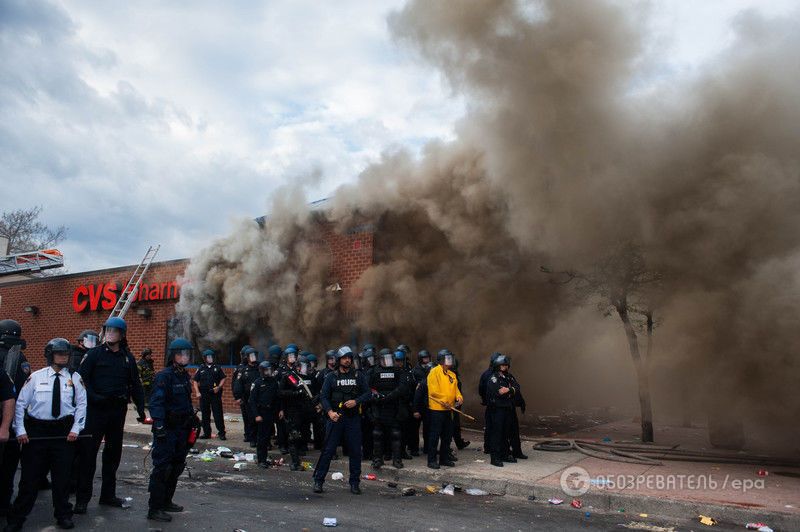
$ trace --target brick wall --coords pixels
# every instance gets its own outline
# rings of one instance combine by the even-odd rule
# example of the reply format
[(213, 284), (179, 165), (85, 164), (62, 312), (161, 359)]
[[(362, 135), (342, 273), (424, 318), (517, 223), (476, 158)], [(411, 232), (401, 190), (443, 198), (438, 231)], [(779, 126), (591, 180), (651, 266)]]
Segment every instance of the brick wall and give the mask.
[[(44, 346), (53, 337), (64, 337), (74, 343), (81, 330), (93, 329), (99, 332), (111, 309), (104, 309), (101, 302), (95, 311), (87, 309), (78, 313), (73, 307), (73, 300), (77, 287), (115, 282), (121, 289), (133, 273), (135, 265), (117, 268), (46, 278), (11, 282), (0, 285), (0, 319), (15, 319), (23, 326), (23, 336), (27, 342), (26, 356), (35, 370), (44, 366)], [(372, 249), (373, 237), (371, 225), (358, 226), (342, 234), (335, 232), (330, 225), (321, 226), (321, 236), (332, 256), (331, 283), (338, 282), (342, 287), (342, 302), (344, 309), (352, 311), (357, 295), (353, 286), (360, 276), (372, 263)], [(135, 301), (125, 316), (128, 327), (128, 340), (131, 350), (137, 358), (145, 347), (152, 348), (156, 371), (163, 368), (167, 336), (167, 321), (175, 315), (176, 298), (157, 301)], [(152, 264), (143, 282), (149, 285), (173, 282), (183, 273), (188, 260), (176, 260)], [(228, 377), (223, 396), (223, 404), (226, 411), (239, 412), (239, 407), (233, 402), (230, 377), (234, 368), (224, 367), (225, 372)], [(39, 308), (35, 316), (23, 309), (32, 306)], [(136, 310), (147, 308), (150, 312), (149, 316), (139, 315)]]

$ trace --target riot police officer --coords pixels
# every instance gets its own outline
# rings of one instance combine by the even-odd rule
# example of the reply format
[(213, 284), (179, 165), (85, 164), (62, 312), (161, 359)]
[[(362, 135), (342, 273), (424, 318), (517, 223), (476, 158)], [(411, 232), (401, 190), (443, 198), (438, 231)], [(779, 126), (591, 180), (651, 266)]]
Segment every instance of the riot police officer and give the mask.
[(304, 452), (307, 449), (303, 434), (308, 427), (313, 423), (316, 413), (315, 406), (315, 394), (310, 388), (315, 385), (308, 375), (308, 366), (306, 357), (301, 355), (297, 360), (296, 367), (288, 367), (284, 371), (281, 379), (279, 392), (284, 419), (287, 423), (289, 450), (291, 459), (290, 470), (297, 471), (301, 469), (300, 460), (301, 444)]
[[(461, 428), (461, 415), (456, 412), (452, 412), (453, 420), (453, 441), (456, 445), (457, 449), (461, 450), (469, 446), (472, 443), (468, 440), (463, 439)], [(462, 392), (462, 381), (460, 377), (458, 357), (454, 357), (453, 373), (455, 374), (459, 392)], [(451, 452), (451, 460), (457, 460), (457, 459)]]
[(152, 351), (150, 348), (146, 348), (141, 352), (140, 359), (137, 363), (139, 373), (145, 397), (145, 403), (147, 403), (152, 392), (153, 379), (155, 375), (154, 364), (152, 357)]
[(102, 462), (102, 484), (99, 504), (122, 508), (126, 502), (116, 495), (116, 474), (122, 456), (122, 444), (127, 406), (131, 398), (135, 403), (140, 423), (145, 419), (144, 396), (135, 359), (128, 349), (126, 337), (127, 325), (121, 317), (110, 317), (103, 326), (104, 343), (88, 351), (78, 370), (86, 386), (88, 405), (85, 432), (92, 435), (93, 447), (79, 445), (79, 463), (75, 513), (84, 513), (91, 498), (97, 456), (101, 443), (105, 440)]
[[(0, 321), (0, 367), (4, 367), (14, 386), (15, 400), (19, 394), (30, 373), (30, 366), (23, 352), (26, 346), (26, 342), (22, 336), (22, 329), (20, 324), (14, 320), (5, 319)], [(13, 425), (9, 432), (9, 440), (3, 447), (0, 459), (0, 515), (7, 514), (14, 489), (14, 478), (19, 465), (20, 453), (20, 447), (15, 438), (15, 433)]]
[(511, 372), (511, 367), (512, 361), (510, 356), (506, 355), (509, 367), (507, 375), (510, 383), (513, 390), (514, 406), (511, 413), (511, 420), (509, 430), (509, 444), (511, 451), (511, 456), (516, 459), (526, 459), (529, 457), (522, 452), (521, 441), (519, 429), (519, 422), (516, 410), (518, 406), (523, 414), (526, 412), (526, 403), (521, 390), (521, 386), (517, 379)]
[[(418, 351), (417, 360), (417, 364), (410, 373), (413, 381), (413, 390), (411, 394), (411, 410), (414, 414), (409, 419), (404, 435), (410, 454), (415, 457), (420, 456), (420, 446), (419, 444), (420, 428), (425, 418), (421, 409), (417, 408), (421, 403), (417, 401), (416, 395), (416, 391), (426, 378), (429, 371), (432, 366), (430, 353), (425, 349)], [(422, 433), (423, 437), (423, 441), (427, 441), (427, 422), (425, 422)]]
[[(374, 457), (374, 410), (371, 406), (371, 400), (364, 404), (363, 413), (361, 417), (362, 449), (363, 459), (371, 461)], [(368, 343), (363, 346), (362, 350), (359, 354), (360, 366), (361, 370), (364, 374), (366, 381), (370, 382), (372, 375), (376, 368), (376, 360), (375, 349), (373, 345)], [(386, 352), (391, 353), (387, 348), (380, 351), (380, 357)]]
[(314, 493), (322, 493), (324, 481), (337, 447), (342, 441), (346, 439), (349, 453), (349, 480), (351, 493), (360, 495), (361, 453), (361, 428), (359, 412), (361, 405), (369, 399), (371, 394), (367, 381), (361, 372), (352, 368), (353, 358), (352, 350), (346, 345), (337, 350), (337, 369), (326, 376), (320, 395), (322, 409), (328, 417), (325, 445), (316, 466), (314, 473)]
[(486, 385), (486, 401), (491, 412), (490, 418), (491, 422), (489, 429), (491, 465), (503, 468), (503, 462), (517, 462), (514, 458), (509, 455), (509, 438), (511, 422), (511, 416), (514, 409), (514, 400), (515, 390), (508, 377), (509, 360), (501, 354), (495, 358), (493, 365), (493, 373)]
[(276, 416), (276, 411), (280, 411), (279, 384), (275, 377), (277, 373), (277, 367), (272, 361), (266, 360), (259, 364), (259, 377), (253, 384), (250, 391), (249, 401), (250, 414), (253, 418), (257, 426), (257, 459), (259, 467), (268, 467), (268, 453), (270, 440), (273, 430), (273, 421)]
[(222, 401), (222, 395), (226, 378), (225, 374), (221, 367), (215, 363), (215, 352), (211, 349), (207, 349), (202, 352), (203, 363), (196, 372), (193, 378), (193, 386), (196, 398), (200, 400), (203, 432), (199, 438), (204, 439), (211, 438), (211, 414), (213, 414), (219, 440), (226, 440)]
[(77, 344), (72, 347), (68, 368), (71, 373), (78, 371), (79, 366), (88, 350), (97, 346), (99, 338), (98, 334), (93, 330), (86, 329), (80, 333), (77, 338)]
[(370, 388), (376, 392), (372, 397), (374, 450), (372, 464), (375, 469), (380, 469), (384, 464), (384, 455), (383, 448), (385, 435), (389, 439), (393, 466), (398, 469), (403, 468), (401, 453), (402, 436), (401, 427), (401, 409), (405, 408), (409, 393), (407, 380), (403, 378), (403, 372), (402, 367), (395, 367), (395, 358), (402, 364), (404, 360), (404, 352), (398, 350), (394, 356), (390, 353), (380, 355), (379, 360), (380, 366), (373, 372), (369, 381)]
[(429, 416), (430, 420), (430, 429), (428, 443), (428, 468), (439, 469), (441, 465), (451, 467), (455, 465), (450, 455), (449, 446), (452, 436), (452, 415), (451, 406), (459, 407), (464, 400), (459, 389), (457, 379), (452, 370), (455, 357), (448, 349), (441, 349), (437, 355), (438, 365), (431, 369), (427, 378)]
[(185, 369), (192, 357), (193, 348), (190, 342), (183, 338), (177, 338), (170, 343), (168, 350), (167, 367), (156, 374), (150, 405), (150, 411), (153, 422), (152, 430), (153, 434), (152, 460), (153, 466), (149, 482), (149, 507), (147, 518), (156, 521), (169, 522), (173, 518), (166, 512), (182, 512), (183, 507), (173, 502), (178, 480), (186, 465), (186, 458), (189, 448), (189, 436), (196, 418), (192, 404), (190, 378)]
[(481, 403), (485, 408), (484, 423), (483, 454), (490, 454), (490, 443), (489, 428), (491, 424), (491, 410), (488, 405), (486, 395), (487, 393), (486, 388), (490, 378), (494, 372), (494, 361), (502, 354), (498, 352), (494, 352), (490, 356), (489, 366), (481, 375), (479, 380), (478, 393), (481, 399)]
[(69, 502), (69, 484), (75, 442), (85, 423), (87, 403), (86, 392), (79, 374), (72, 374), (67, 370), (72, 347), (67, 339), (56, 338), (49, 341), (45, 348), (45, 357), (49, 365), (33, 373), (27, 380), (20, 393), (15, 410), (15, 423), (18, 441), (22, 448), (22, 471), (17, 498), (8, 514), (6, 531), (19, 531), (36, 500), (41, 479), (49, 469), (52, 477), (52, 495), (55, 517), (60, 528), (67, 529), (74, 528), (72, 507)]
[(258, 366), (258, 352), (254, 347), (247, 346), (243, 358), (245, 365), (237, 370), (233, 384), (233, 390), (234, 396), (240, 404), (244, 427), (244, 440), (250, 443), (250, 447), (256, 447), (257, 441), (255, 421), (251, 415), (248, 404), (250, 389), (253, 383), (259, 377)]
[(249, 431), (248, 431), (250, 415), (248, 411), (248, 405), (243, 399), (244, 391), (241, 384), (241, 376), (248, 364), (248, 357), (245, 352), (252, 346), (244, 345), (240, 352), (241, 361), (232, 374), (232, 393), (235, 401), (240, 407), (240, 411), (244, 428), (244, 442), (248, 444)]

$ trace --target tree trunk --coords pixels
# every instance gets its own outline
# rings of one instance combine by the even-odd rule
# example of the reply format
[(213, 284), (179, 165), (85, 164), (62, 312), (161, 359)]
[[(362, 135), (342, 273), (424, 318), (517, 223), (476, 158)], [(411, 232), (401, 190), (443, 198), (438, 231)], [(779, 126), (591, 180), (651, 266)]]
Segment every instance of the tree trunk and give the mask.
[(639, 349), (638, 339), (636, 333), (628, 315), (627, 307), (623, 305), (616, 309), (623, 323), (629, 345), (630, 352), (637, 374), (639, 398), (641, 414), (641, 423), (642, 431), (641, 440), (645, 443), (650, 443), (654, 441), (653, 431), (652, 412), (647, 365), (642, 359)]

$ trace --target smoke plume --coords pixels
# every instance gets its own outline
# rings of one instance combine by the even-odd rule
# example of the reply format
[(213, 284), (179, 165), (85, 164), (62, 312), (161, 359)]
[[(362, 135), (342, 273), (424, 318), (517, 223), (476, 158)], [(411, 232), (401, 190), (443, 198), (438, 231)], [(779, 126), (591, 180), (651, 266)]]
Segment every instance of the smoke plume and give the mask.
[[(396, 39), (439, 70), (455, 92), (466, 97), (468, 113), (458, 124), (455, 142), (429, 144), (420, 157), (394, 151), (336, 192), (328, 209), (312, 212), (299, 191), (277, 195), (264, 228), (248, 223), (192, 260), (178, 310), (190, 315), (207, 341), (221, 341), (270, 329), (276, 340), (296, 341), (319, 351), (348, 340), (354, 324), (366, 338), (391, 347), (400, 342), (431, 350), (448, 347), (460, 356), (468, 394), (491, 351), (509, 352), (534, 408), (635, 403), (635, 382), (620, 322), (601, 316), (594, 308), (576, 307), (567, 287), (554, 284), (539, 268), (587, 271), (622, 241), (641, 249), (649, 269), (662, 273), (662, 288), (651, 302), (658, 322), (650, 367), (656, 417), (669, 413), (678, 394), (687, 395), (698, 415), (722, 402), (745, 421), (749, 434), (759, 434), (777, 449), (797, 441), (800, 317), (800, 79), (798, 19), (765, 20), (749, 12), (736, 19), (737, 41), (698, 74), (640, 90), (658, 59), (642, 40), (641, 12), (598, 1), (464, 1), (458, 10), (447, 4), (417, 0), (390, 16), (388, 23)], [(340, 234), (366, 220), (375, 225), (373, 263), (355, 284), (352, 306), (343, 305), (327, 286), (335, 282), (321, 227)]]

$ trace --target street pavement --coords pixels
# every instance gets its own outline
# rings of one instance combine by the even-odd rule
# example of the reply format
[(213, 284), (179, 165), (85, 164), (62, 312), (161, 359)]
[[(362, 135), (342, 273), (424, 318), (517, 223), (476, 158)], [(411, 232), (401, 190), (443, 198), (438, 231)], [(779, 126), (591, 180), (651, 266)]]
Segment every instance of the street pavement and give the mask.
[[(598, 513), (586, 508), (579, 510), (567, 506), (555, 507), (539, 500), (533, 501), (518, 497), (488, 496), (471, 496), (461, 492), (451, 496), (425, 493), (423, 488), (414, 496), (402, 496), (401, 490), (406, 484), (394, 488), (381, 481), (362, 481), (363, 495), (355, 496), (349, 493), (346, 482), (327, 481), (325, 493), (320, 495), (311, 493), (311, 471), (291, 472), (286, 467), (264, 470), (249, 463), (242, 471), (234, 471), (232, 461), (220, 459), (206, 463), (190, 457), (190, 476), (184, 472), (174, 501), (186, 507), (182, 514), (174, 514), (173, 522), (165, 524), (146, 521), (147, 479), (150, 465), (144, 448), (125, 447), (119, 472), (118, 495), (131, 498), (131, 508), (124, 510), (102, 507), (91, 501), (88, 514), (75, 517), (76, 529), (119, 532), (153, 530), (205, 530), (234, 531), (289, 530), (300, 531), (331, 530), (322, 526), (324, 517), (336, 517), (338, 524), (337, 530), (403, 530), (431, 532), (458, 530), (500, 530), (507, 531), (542, 530), (621, 530), (620, 525), (630, 525), (639, 530), (688, 530), (696, 527), (695, 521), (641, 517), (633, 514)], [(27, 530), (54, 530), (49, 492), (43, 490), (26, 525)], [(724, 523), (715, 530), (736, 530), (742, 527)], [(347, 468), (344, 461), (332, 470)], [(99, 479), (94, 488), (99, 491)]]

